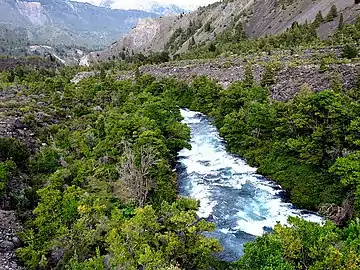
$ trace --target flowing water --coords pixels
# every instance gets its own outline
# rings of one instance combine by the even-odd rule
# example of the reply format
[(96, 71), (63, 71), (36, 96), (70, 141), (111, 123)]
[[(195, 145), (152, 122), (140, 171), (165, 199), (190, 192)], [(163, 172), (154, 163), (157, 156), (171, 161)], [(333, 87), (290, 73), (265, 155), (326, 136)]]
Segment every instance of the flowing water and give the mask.
[(209, 235), (219, 239), (225, 250), (219, 256), (222, 260), (233, 261), (239, 259), (243, 253), (243, 245), (273, 228), (277, 221), (285, 225), (289, 216), (298, 216), (310, 221), (321, 222), (322, 218), (313, 213), (295, 208), (291, 203), (285, 201), (281, 187), (256, 173), (256, 169), (249, 166), (240, 158), (226, 152), (225, 142), (219, 135), (218, 130), (212, 124), (210, 119), (202, 114), (187, 110), (181, 110), (184, 121), (191, 129), (191, 150), (183, 149), (179, 154), (178, 174), (180, 194), (191, 197), (200, 201), (199, 216), (216, 223), (217, 227), (215, 232)]

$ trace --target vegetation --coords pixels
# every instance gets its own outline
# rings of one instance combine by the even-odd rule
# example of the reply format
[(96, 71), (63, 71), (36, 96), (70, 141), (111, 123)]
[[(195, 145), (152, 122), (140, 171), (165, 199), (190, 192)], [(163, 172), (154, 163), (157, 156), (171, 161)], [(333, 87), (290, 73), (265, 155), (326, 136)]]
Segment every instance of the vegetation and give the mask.
[[(59, 68), (55, 66), (33, 68), (20, 66), (4, 70), (0, 75), (0, 84), (4, 92), (15, 87), (21, 93), (34, 98), (21, 108), (12, 108), (3, 115), (24, 115), (22, 121), (34, 132), (36, 147), (28, 149), (26, 145), (15, 139), (0, 138), (0, 203), (4, 204), (12, 194), (11, 185), (21, 180), (19, 174), (26, 174), (22, 198), (13, 201), (26, 229), (20, 235), (25, 246), (17, 250), (18, 257), (28, 269), (239, 269), (360, 269), (360, 117), (360, 84), (346, 92), (334, 78), (333, 88), (315, 94), (305, 87), (291, 100), (284, 102), (269, 99), (269, 88), (274, 82), (280, 63), (272, 61), (267, 64), (260, 83), (255, 82), (250, 61), (246, 67), (244, 81), (236, 82), (224, 89), (208, 78), (196, 77), (190, 85), (170, 78), (159, 80), (147, 75), (140, 76), (137, 67), (142, 64), (169, 62), (169, 53), (134, 54), (124, 51), (107, 63), (95, 67), (100, 73), (75, 85), (70, 82), (78, 68)], [(234, 263), (219, 262), (215, 256), (222, 248), (216, 239), (207, 237), (206, 233), (214, 230), (214, 224), (197, 217), (198, 201), (178, 197), (176, 178), (174, 171), (178, 150), (190, 147), (190, 132), (188, 127), (181, 123), (180, 106), (200, 111), (212, 117), (227, 145), (229, 151), (246, 159), (248, 163), (259, 168), (259, 172), (280, 184), (288, 193), (292, 202), (299, 207), (317, 211), (334, 207), (340, 211), (331, 214), (339, 223), (316, 224), (290, 217), (288, 226), (276, 225), (273, 232), (257, 238), (254, 242), (246, 244), (244, 257)], [(341, 25), (338, 32), (327, 41), (321, 41), (316, 34), (316, 28), (337, 16), (337, 11), (333, 8), (325, 20), (320, 12), (314, 22), (301, 25), (296, 23), (284, 34), (256, 39), (247, 39), (241, 22), (230, 31), (226, 31), (212, 43), (203, 46), (196, 44), (194, 34), (202, 25), (195, 21), (191, 22), (187, 30), (177, 29), (167, 49), (173, 53), (180, 39), (189, 40), (191, 50), (179, 58), (213, 57), (225, 52), (238, 53), (264, 51), (271, 55), (273, 49), (332, 44), (345, 44), (342, 57), (352, 59), (358, 56), (357, 47), (353, 45), (360, 38), (360, 20), (354, 25)], [(116, 80), (117, 75), (110, 72), (119, 69), (133, 69), (136, 75), (134, 80)], [(332, 58), (322, 59), (320, 71), (326, 71)], [(294, 1), (276, 1), (280, 5), (290, 5)], [(45, 124), (37, 118), (39, 112), (43, 113)], [(206, 31), (211, 32), (211, 24), (205, 24)]]
[[(173, 53), (177, 51), (183, 43), (190, 39), (190, 44), (193, 45), (195, 44), (194, 35), (198, 29), (200, 29), (202, 26), (201, 22), (194, 20), (195, 21), (190, 21), (189, 24), (188, 28), (184, 30), (181, 28), (177, 28), (172, 35), (170, 39), (166, 44), (164, 49)], [(209, 23), (205, 25), (205, 31), (209, 31), (211, 30), (211, 26)], [(188, 47), (191, 48), (191, 46)]]
[[(288, 226), (277, 225), (272, 233), (259, 238), (254, 242), (246, 245), (244, 257), (228, 269), (305, 269), (360, 269), (359, 253), (360, 225), (359, 220), (360, 208), (359, 157), (358, 132), (359, 98), (354, 93), (359, 92), (358, 88), (346, 94), (339, 89), (313, 93), (304, 88), (293, 100), (286, 102), (269, 101), (267, 88), (255, 85), (251, 77), (247, 75), (247, 81), (234, 83), (227, 89), (220, 91), (215, 83), (205, 78), (197, 78), (190, 87), (179, 92), (165, 93), (173, 99), (178, 99), (179, 104), (211, 115), (226, 141), (230, 151), (246, 158), (249, 163), (259, 167), (259, 171), (280, 183), (290, 194), (291, 201), (300, 207), (317, 210), (323, 205), (341, 204), (350, 197), (356, 198), (354, 205), (341, 211), (350, 211), (350, 215), (356, 218), (344, 229), (339, 229), (331, 222), (321, 225), (290, 218)], [(340, 225), (346, 225), (349, 220), (342, 220)]]
[(44, 145), (37, 154), (28, 159), (27, 152), (22, 151), (18, 142), (12, 139), (1, 139), (1, 192), (4, 192), (12, 164), (21, 165), (30, 176), (28, 199), (30, 203), (24, 211), (33, 210), (27, 214), (27, 228), (21, 235), (26, 246), (18, 250), (18, 256), (29, 269), (45, 268), (92, 269), (104, 269), (107, 256), (109, 265), (135, 269), (142, 267), (153, 269), (173, 266), (189, 269), (194, 268), (205, 269), (215, 261), (213, 253), (222, 250), (217, 241), (206, 237), (203, 232), (214, 230), (214, 225), (203, 220), (198, 220), (196, 213), (199, 204), (191, 199), (176, 199), (176, 176), (172, 171), (178, 151), (189, 146), (189, 129), (183, 124), (179, 109), (173, 101), (163, 96), (164, 90), (179, 86), (172, 80), (165, 80), (159, 83), (147, 76), (138, 78), (136, 82), (128, 81), (115, 81), (111, 78), (98, 76), (84, 81), (76, 87), (67, 80), (71, 73), (39, 75), (36, 81), (32, 72), (27, 71), (15, 75), (14, 81), (21, 83), (31, 82), (29, 92), (42, 94), (61, 118), (58, 124), (37, 130)]
[(344, 58), (352, 59), (357, 57), (358, 55), (358, 51), (357, 47), (353, 45), (348, 45), (348, 44), (344, 46), (343, 55)]
[(332, 21), (338, 16), (337, 7), (334, 5), (333, 4), (326, 18), (326, 21)]
[(316, 30), (321, 25), (326, 22), (334, 20), (338, 15), (336, 7), (334, 5), (325, 20), (321, 12), (317, 13), (315, 20), (311, 23), (307, 22), (301, 25), (296, 22), (293, 23), (292, 27), (283, 33), (259, 38), (247, 38), (241, 23), (234, 25), (230, 25), (221, 35), (217, 35), (215, 40), (206, 44), (199, 44), (191, 47), (189, 51), (180, 55), (179, 59), (190, 59), (213, 58), (223, 54), (245, 54), (261, 52), (266, 52), (270, 55), (273, 50), (304, 48), (322, 47), (327, 46), (354, 44), (358, 43), (360, 39), (360, 19), (358, 18), (356, 24), (344, 24), (342, 15), (340, 15), (338, 30), (335, 34), (326, 40), (321, 40), (318, 36)]
[(36, 70), (21, 68), (0, 74), (4, 84), (28, 85), (27, 93), (40, 95), (51, 104), (48, 114), (57, 116), (56, 124), (40, 127), (29, 111), (28, 123), (34, 127), (38, 138), (44, 145), (37, 154), (29, 156), (23, 145), (12, 139), (1, 139), (1, 196), (6, 196), (7, 183), (19, 170), (29, 175), (26, 202), (18, 209), (26, 220), (26, 230), (21, 233), (25, 246), (16, 252), (27, 268), (102, 269), (106, 267), (144, 268), (217, 269), (301, 269), (302, 264), (311, 269), (324, 269), (331, 265), (338, 269), (356, 269), (359, 265), (359, 225), (357, 221), (342, 220), (343, 230), (330, 223), (322, 226), (291, 218), (289, 226), (277, 225), (273, 233), (259, 238), (246, 246), (244, 258), (233, 264), (219, 264), (213, 254), (222, 249), (217, 241), (202, 234), (214, 229), (214, 225), (196, 217), (198, 203), (189, 199), (177, 198), (176, 176), (172, 171), (179, 150), (189, 146), (190, 131), (183, 123), (178, 107), (186, 107), (211, 115), (225, 140), (230, 151), (246, 158), (250, 164), (258, 166), (261, 173), (277, 181), (289, 192), (291, 200), (300, 207), (317, 210), (324, 205), (340, 205), (348, 198), (354, 198), (354, 211), (350, 214), (358, 218), (360, 201), (358, 130), (359, 101), (358, 88), (344, 94), (341, 87), (314, 94), (304, 88), (292, 101), (282, 102), (270, 101), (267, 87), (271, 84), (279, 64), (269, 63), (261, 86), (256, 84), (251, 72), (252, 66), (248, 63), (245, 80), (222, 90), (215, 82), (203, 77), (196, 78), (190, 85), (171, 79), (156, 80), (148, 75), (138, 76), (135, 81), (115, 81), (109, 72), (85, 79), (76, 85), (68, 83), (75, 71), (67, 68), (58, 73), (51, 70)]
[(349, 228), (342, 230), (338, 229), (332, 223), (328, 222), (323, 226), (295, 218), (290, 218), (289, 222), (291, 226), (284, 226), (276, 225), (273, 233), (257, 238), (255, 242), (246, 244), (245, 254), (239, 262), (235, 263), (232, 269), (250, 270), (259, 269), (284, 269), (288, 270), (303, 269), (319, 270), (326, 269), (359, 269), (360, 265), (359, 242), (359, 237), (360, 219), (350, 223)]

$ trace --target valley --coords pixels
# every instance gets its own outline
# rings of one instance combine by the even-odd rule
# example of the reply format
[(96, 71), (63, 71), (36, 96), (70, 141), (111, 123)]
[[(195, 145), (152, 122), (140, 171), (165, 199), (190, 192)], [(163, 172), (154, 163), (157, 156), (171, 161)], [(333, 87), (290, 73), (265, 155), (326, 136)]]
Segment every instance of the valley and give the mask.
[(12, 1), (0, 0), (0, 12), (3, 25), (0, 29), (0, 204), (0, 269), (74, 269), (178, 270), (197, 269), (231, 270), (282, 269), (287, 270), (360, 269), (360, 93), (360, 5), (354, 1), (324, 0), (230, 0), (217, 2), (190, 12), (171, 4), (142, 6), (140, 10), (118, 10), (109, 8), (116, 2), (104, 1), (97, 6), (65, 0)]

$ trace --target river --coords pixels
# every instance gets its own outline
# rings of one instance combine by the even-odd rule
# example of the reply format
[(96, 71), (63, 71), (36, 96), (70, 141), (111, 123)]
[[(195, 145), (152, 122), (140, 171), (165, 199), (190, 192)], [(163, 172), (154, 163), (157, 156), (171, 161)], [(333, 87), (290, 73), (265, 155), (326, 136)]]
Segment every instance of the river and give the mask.
[(285, 225), (289, 216), (298, 216), (310, 221), (321, 222), (322, 218), (311, 212), (298, 209), (284, 199), (284, 193), (279, 185), (256, 173), (256, 168), (248, 166), (244, 160), (234, 155), (227, 153), (225, 142), (219, 135), (217, 128), (212, 125), (211, 119), (200, 113), (187, 110), (180, 110), (185, 122), (191, 130), (191, 150), (185, 149), (179, 152), (179, 162), (177, 168), (180, 194), (200, 201), (200, 207), (198, 215), (216, 223), (216, 230), (210, 236), (217, 238), (224, 247), (224, 251), (219, 254), (220, 258), (227, 261), (234, 261), (240, 258), (243, 253), (243, 245), (273, 228), (277, 221)]

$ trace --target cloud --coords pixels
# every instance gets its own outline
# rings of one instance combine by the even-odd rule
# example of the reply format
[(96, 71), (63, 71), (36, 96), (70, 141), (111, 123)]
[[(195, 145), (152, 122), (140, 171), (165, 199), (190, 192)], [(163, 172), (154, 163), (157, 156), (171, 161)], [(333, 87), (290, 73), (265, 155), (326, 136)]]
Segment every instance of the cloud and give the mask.
[(194, 9), (200, 6), (203, 6), (217, 1), (215, 0), (180, 0), (182, 1), (176, 0), (156, 0), (158, 1), (150, 0), (76, 0), (74, 1), (87, 2), (97, 5), (103, 4), (104, 5), (109, 5), (114, 8), (123, 9), (134, 9), (148, 6), (155, 2), (159, 3), (160, 4), (174, 4), (179, 6), (183, 8), (192, 9)]

